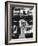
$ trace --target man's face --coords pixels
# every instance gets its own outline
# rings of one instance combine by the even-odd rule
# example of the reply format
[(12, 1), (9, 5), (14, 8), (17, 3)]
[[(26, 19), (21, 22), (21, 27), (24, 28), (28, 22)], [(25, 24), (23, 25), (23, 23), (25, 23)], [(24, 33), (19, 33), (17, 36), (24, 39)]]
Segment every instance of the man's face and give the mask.
[(25, 28), (26, 27), (26, 23), (27, 23), (24, 19), (20, 19), (19, 22), (19, 27), (21, 28)]

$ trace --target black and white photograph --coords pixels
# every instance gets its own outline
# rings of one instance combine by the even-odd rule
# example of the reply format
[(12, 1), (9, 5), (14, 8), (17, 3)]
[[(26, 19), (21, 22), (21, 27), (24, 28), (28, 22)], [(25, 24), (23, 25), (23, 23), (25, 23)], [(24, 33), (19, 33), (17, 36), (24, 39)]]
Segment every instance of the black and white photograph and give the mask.
[(37, 42), (37, 4), (35, 3), (30, 3), (16, 2), (6, 2), (5, 5), (5, 44), (12, 44), (25, 43), (33, 43)]
[(32, 9), (29, 10), (29, 8), (24, 8), (22, 7), (18, 8), (20, 7), (16, 7), (13, 9), (12, 18), (12, 27), (11, 25), (12, 29), (12, 38), (16, 38), (14, 39), (19, 38), (17, 39), (24, 38), (32, 38), (33, 36), (33, 32), (31, 31), (33, 26), (33, 20)]

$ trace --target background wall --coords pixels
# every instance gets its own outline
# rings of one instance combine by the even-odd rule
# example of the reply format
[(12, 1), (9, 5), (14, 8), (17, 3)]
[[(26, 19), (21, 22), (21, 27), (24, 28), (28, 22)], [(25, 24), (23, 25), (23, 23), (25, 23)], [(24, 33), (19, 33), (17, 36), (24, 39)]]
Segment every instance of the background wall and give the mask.
[[(7, 1), (7, 0), (0, 0), (0, 46), (5, 46), (5, 1)], [(38, 43), (31, 43), (31, 44), (18, 44), (18, 45), (13, 45), (13, 46), (38, 46)], [(38, 0), (11, 0), (11, 1), (21, 1), (21, 2), (33, 2), (33, 3), (38, 3)], [(9, 1), (9, 0), (8, 0)], [(6, 46), (7, 46), (7, 45)], [(9, 45), (8, 45), (9, 46)], [(11, 46), (11, 45), (10, 46)]]

